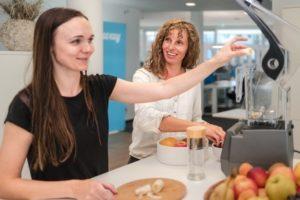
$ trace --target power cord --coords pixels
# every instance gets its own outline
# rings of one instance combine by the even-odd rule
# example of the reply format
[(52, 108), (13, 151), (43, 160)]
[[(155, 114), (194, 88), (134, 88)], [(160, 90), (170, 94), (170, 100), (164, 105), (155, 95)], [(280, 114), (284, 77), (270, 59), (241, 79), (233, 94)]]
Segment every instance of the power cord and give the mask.
[(300, 155), (300, 151), (295, 149), (294, 150), (295, 153), (299, 153)]

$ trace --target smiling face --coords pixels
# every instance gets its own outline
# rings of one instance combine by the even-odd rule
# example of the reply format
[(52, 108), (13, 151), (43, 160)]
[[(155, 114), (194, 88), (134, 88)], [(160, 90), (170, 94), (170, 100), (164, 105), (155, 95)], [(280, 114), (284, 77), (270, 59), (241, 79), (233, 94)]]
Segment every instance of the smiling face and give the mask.
[(164, 39), (162, 46), (164, 58), (166, 62), (166, 65), (172, 66), (174, 65), (182, 67), (181, 66), (182, 62), (186, 54), (188, 47), (188, 36), (186, 30), (185, 30), (174, 29), (169, 32), (168, 36)]
[(76, 72), (87, 70), (88, 65), (88, 61), (90, 57), (94, 51), (94, 47), (92, 43), (94, 35), (93, 35), (91, 27), (89, 23), (86, 18), (80, 17), (76, 17), (59, 26), (56, 30), (54, 34), (54, 40), (52, 48), (53, 56), (54, 70), (65, 70), (78, 71)]

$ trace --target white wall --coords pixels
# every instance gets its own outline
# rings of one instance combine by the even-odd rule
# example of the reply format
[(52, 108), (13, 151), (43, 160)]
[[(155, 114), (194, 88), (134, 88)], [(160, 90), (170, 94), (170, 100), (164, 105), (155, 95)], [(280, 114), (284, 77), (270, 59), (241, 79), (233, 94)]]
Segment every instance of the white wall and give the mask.
[(31, 54), (28, 52), (16, 52), (0, 51), (1, 68), (0, 79), (0, 122), (1, 120), (0, 127), (0, 141), (2, 141), (3, 125), (4, 120), (6, 116), (9, 104), (18, 91), (24, 87), (26, 83), (26, 76), (31, 73), (28, 70), (30, 62)]
[[(126, 80), (132, 80), (132, 76), (133, 74), (139, 66), (139, 27), (140, 11), (135, 9), (129, 8), (122, 6), (118, 6), (111, 4), (104, 3), (103, 8), (103, 20), (108, 21), (124, 23), (126, 24), (126, 32), (127, 30), (126, 39), (126, 76)], [(126, 113), (126, 119), (133, 119), (134, 113), (133, 105), (128, 105)]]
[[(2, 143), (3, 129), (3, 123), (5, 119), (8, 109), (9, 104), (18, 91), (24, 87), (28, 83), (28, 79), (31, 73), (29, 66), (31, 58), (31, 53), (27, 52), (10, 52), (0, 51), (1, 70), (0, 77), (0, 143)], [(23, 168), (22, 175), (25, 178), (30, 178), (29, 169), (26, 162), (26, 167)]]

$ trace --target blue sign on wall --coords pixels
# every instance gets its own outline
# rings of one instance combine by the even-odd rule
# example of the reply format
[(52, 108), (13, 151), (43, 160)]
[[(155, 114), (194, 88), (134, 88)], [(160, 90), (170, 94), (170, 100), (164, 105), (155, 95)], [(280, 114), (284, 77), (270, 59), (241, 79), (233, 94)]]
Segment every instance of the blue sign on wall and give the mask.
[[(125, 79), (126, 71), (126, 25), (122, 23), (104, 22), (103, 31), (104, 29), (103, 38), (103, 52), (104, 74), (108, 74), (116, 76), (119, 78)], [(109, 131), (112, 132), (124, 130), (125, 126), (125, 104), (113, 101), (110, 101), (109, 106)]]

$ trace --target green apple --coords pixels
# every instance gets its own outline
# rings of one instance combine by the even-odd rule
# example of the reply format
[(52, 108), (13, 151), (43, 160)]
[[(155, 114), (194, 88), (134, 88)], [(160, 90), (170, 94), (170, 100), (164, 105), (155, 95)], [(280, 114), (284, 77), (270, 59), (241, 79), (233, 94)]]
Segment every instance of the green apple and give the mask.
[(284, 175), (280, 174), (276, 174), (269, 178), (267, 181), (265, 189), (266, 189), (266, 192), (270, 200), (285, 200), (291, 195), (295, 195), (296, 193), (296, 187), (295, 182), (294, 182), (288, 177)]

